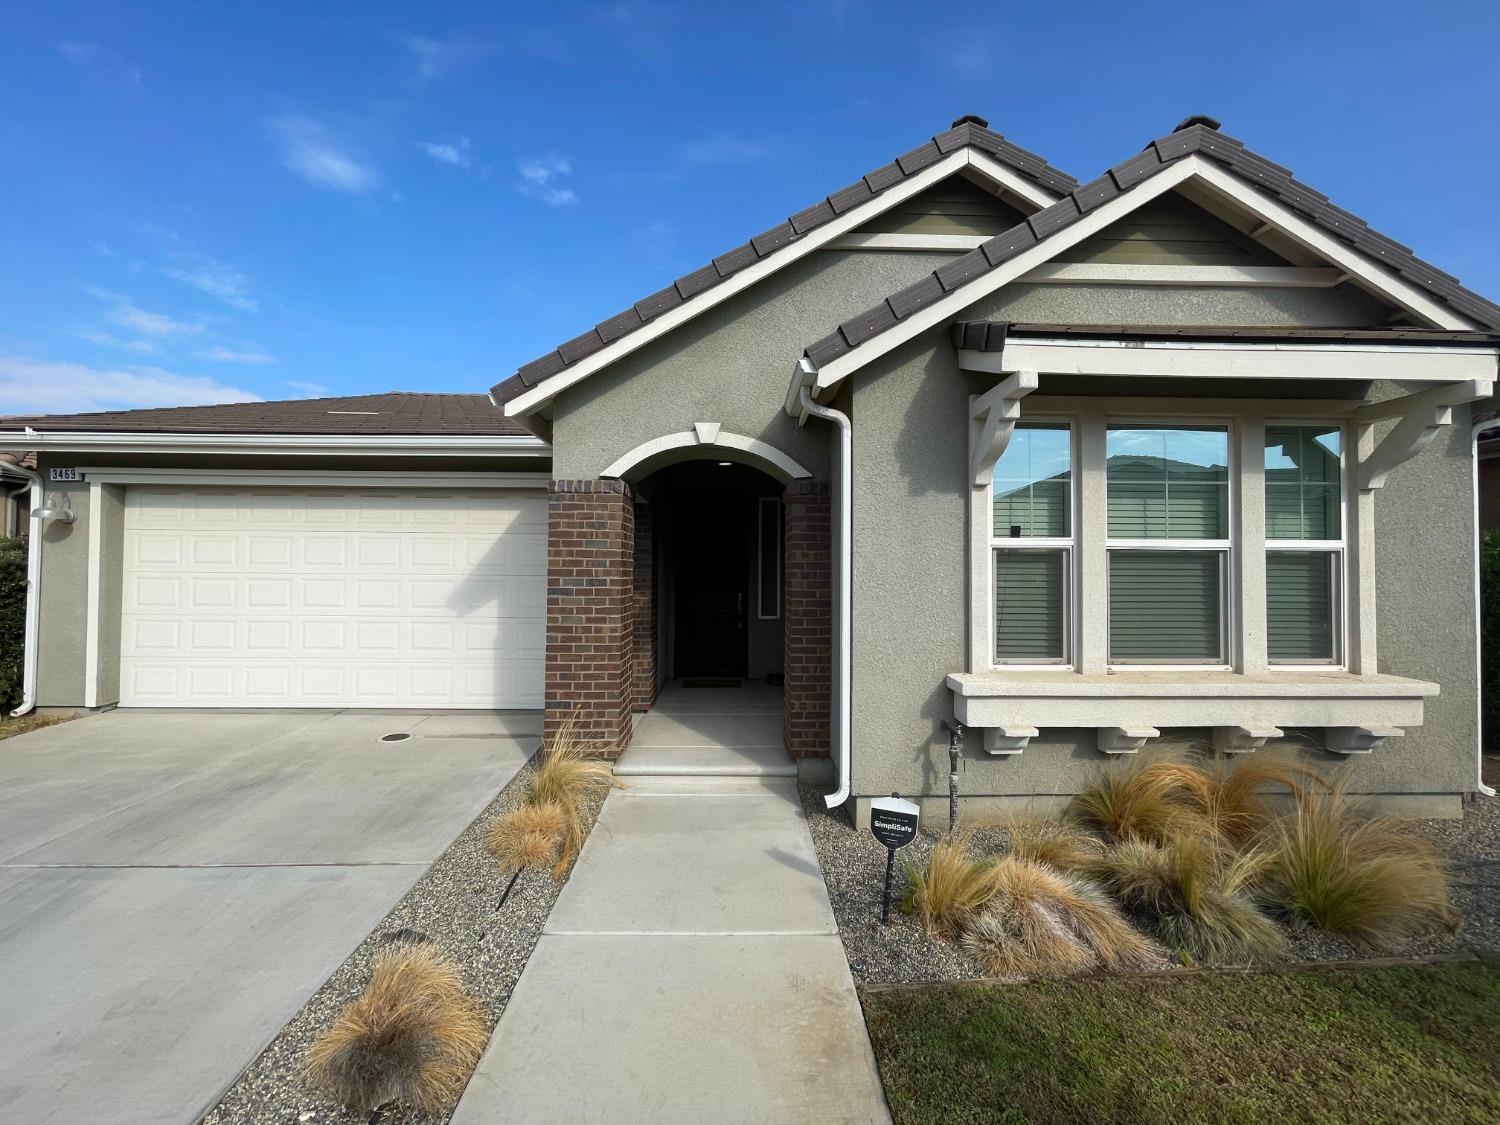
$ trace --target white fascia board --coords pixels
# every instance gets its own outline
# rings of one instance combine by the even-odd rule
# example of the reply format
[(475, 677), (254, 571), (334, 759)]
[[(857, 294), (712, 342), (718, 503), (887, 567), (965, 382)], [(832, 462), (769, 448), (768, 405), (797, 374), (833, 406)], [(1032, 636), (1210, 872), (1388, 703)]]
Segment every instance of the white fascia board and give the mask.
[[(923, 171), (891, 187), (872, 200), (854, 208), (713, 287), (679, 305), (595, 353), (537, 384), (504, 406), (507, 416), (518, 417), (538, 411), (564, 390), (702, 314), (812, 252), (822, 248), (907, 199), (967, 167), (973, 167), (1002, 186), (1016, 190), (1011, 181), (1021, 179), (1012, 173), (1002, 178), (1003, 166), (992, 160), (977, 161), (973, 152), (960, 148)], [(1043, 207), (1056, 200), (1049, 195), (1039, 201)], [(1031, 199), (1040, 189), (1033, 185)]]
[(930, 328), (942, 324), (960, 311), (1050, 261), (1061, 251), (1070, 248), (1157, 197), (1191, 180), (1262, 218), (1265, 223), (1336, 266), (1353, 281), (1423, 320), (1429, 327), (1471, 331), (1476, 325), (1417, 287), (1201, 156), (1190, 154), (1019, 255), (819, 369), (814, 392), (820, 396), (856, 370)]
[(1001, 352), (959, 350), (959, 367), (964, 370), (997, 374), (1023, 371), (1075, 375), (1277, 379), (1372, 380), (1386, 379), (1449, 383), (1496, 378), (1498, 349), (1366, 343), (1268, 343), (1168, 340), (1084, 340), (1060, 337), (1007, 339)]
[(351, 487), (372, 488), (545, 490), (551, 480), (548, 473), (421, 473), (418, 477), (404, 470), (379, 471), (280, 470), (164, 468), (129, 468), (84, 465), (78, 468), (81, 475), (92, 484), (249, 487)]
[(28, 450), (89, 453), (137, 451), (166, 454), (204, 453), (308, 455), (449, 456), (550, 456), (550, 446), (539, 438), (518, 436), (482, 436), (243, 434), (181, 434), (138, 432), (38, 432), (29, 429), (21, 432), (0, 433), (0, 440)]
[(1181, 183), (1193, 174), (1195, 157), (1188, 157), (1111, 201), (1100, 206), (1062, 230), (922, 310), (913, 314), (869, 341), (832, 360), (817, 371), (813, 392), (818, 396), (866, 364), (929, 329), (949, 321), (961, 309), (970, 306), (1053, 258), (1056, 254), (1101, 231), (1120, 218)]
[(1198, 180), (1211, 191), (1256, 214), (1269, 226), (1346, 272), (1353, 281), (1425, 320), (1433, 327), (1458, 330), (1475, 329), (1476, 325), (1418, 286), (1411, 283), (1309, 220), (1245, 182), (1215, 163), (1194, 156)]
[(1011, 194), (1033, 205), (1038, 209), (1042, 209), (1057, 201), (1061, 196), (1016, 172), (997, 160), (975, 149), (965, 149), (969, 166)]
[(846, 235), (827, 243), (826, 250), (908, 251), (962, 253), (976, 248), (992, 236), (976, 234), (940, 234), (865, 232)]

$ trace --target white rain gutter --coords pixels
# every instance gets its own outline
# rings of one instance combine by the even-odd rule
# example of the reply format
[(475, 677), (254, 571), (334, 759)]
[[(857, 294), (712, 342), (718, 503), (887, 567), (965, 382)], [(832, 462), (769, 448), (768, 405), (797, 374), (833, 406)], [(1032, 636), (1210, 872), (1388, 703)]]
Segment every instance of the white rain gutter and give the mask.
[(1484, 688), (1482, 631), (1483, 627), (1482, 596), (1482, 548), (1483, 532), (1480, 526), (1479, 495), (1479, 437), (1482, 432), (1500, 427), (1500, 418), (1492, 418), (1473, 423), (1471, 430), (1471, 460), (1472, 482), (1471, 489), (1474, 523), (1474, 578), (1476, 695), (1477, 728), (1476, 739), (1476, 792), (1487, 797), (1496, 797), (1496, 789), (1485, 784), (1483, 778), (1484, 735), (1483, 730), (1483, 692)]
[(28, 481), (30, 496), (28, 507), (28, 518), (30, 522), (27, 550), (27, 586), (24, 625), (23, 686), (23, 699), (19, 707), (11, 712), (12, 717), (19, 717), (31, 711), (35, 707), (40, 598), (39, 590), (41, 573), (42, 521), (32, 513), (42, 508), (45, 502), (43, 481), (39, 473), (7, 462), (0, 462), (0, 472), (9, 472)]
[(839, 539), (836, 552), (839, 579), (835, 663), (838, 680), (838, 721), (835, 733), (835, 749), (838, 773), (838, 789), (824, 798), (828, 808), (838, 807), (849, 798), (852, 785), (850, 753), (852, 682), (851, 612), (852, 570), (852, 429), (849, 417), (841, 412), (814, 402), (809, 387), (805, 385), (800, 390), (799, 405), (806, 413), (834, 424), (838, 431), (838, 473)]

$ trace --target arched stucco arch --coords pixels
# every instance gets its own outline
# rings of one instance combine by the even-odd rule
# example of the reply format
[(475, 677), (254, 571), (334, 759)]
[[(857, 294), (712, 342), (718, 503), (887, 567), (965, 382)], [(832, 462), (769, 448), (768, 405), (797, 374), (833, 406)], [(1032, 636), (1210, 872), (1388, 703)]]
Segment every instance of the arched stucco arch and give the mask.
[(662, 436), (642, 443), (616, 460), (601, 473), (602, 477), (637, 482), (663, 466), (690, 460), (710, 458), (736, 462), (758, 469), (784, 484), (794, 480), (811, 478), (811, 472), (778, 448), (758, 439), (722, 431), (718, 423), (697, 422), (687, 431)]

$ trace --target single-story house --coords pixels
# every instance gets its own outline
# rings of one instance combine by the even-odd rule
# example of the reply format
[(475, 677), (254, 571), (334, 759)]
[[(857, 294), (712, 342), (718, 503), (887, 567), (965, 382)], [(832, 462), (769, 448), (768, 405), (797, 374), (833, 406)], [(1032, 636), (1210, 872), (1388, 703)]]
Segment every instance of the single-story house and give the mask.
[(599, 753), (618, 754), (666, 681), (784, 684), (786, 751), (865, 817), (870, 799), (891, 793), (946, 799), (948, 721), (964, 728), (963, 799), (992, 806), (1065, 798), (1101, 762), (1161, 742), (1195, 743), (1234, 755), (1285, 743), (1313, 764), (1360, 759), (1353, 786), (1401, 813), (1452, 816), (1477, 788), (1476, 460), (1470, 407), (1492, 395), (1500, 350), (1500, 309), (1198, 116), (1084, 184), (970, 117), (558, 346), (482, 395), (409, 394), (8, 419), (0, 443), (37, 451), (46, 513), (34, 537), (36, 643), (28, 689), (36, 706), (543, 708), (549, 732), (567, 724)]

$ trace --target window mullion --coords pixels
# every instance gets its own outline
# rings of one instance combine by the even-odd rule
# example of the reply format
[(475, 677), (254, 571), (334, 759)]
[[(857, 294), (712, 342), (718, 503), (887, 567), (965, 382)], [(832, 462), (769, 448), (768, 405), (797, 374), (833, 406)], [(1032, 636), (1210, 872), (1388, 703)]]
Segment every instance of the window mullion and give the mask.
[(1080, 474), (1079, 517), (1075, 531), (1076, 542), (1078, 647), (1076, 658), (1078, 670), (1083, 673), (1104, 673), (1108, 665), (1108, 558), (1106, 543), (1108, 521), (1107, 448), (1107, 430), (1104, 414), (1090, 410), (1079, 419), (1078, 433)]
[(1266, 556), (1265, 419), (1259, 416), (1241, 417), (1238, 429), (1238, 458), (1239, 487), (1235, 492), (1235, 522), (1239, 534), (1233, 595), (1235, 606), (1233, 617), (1237, 624), (1238, 670), (1247, 674), (1264, 673), (1269, 665), (1266, 601)]

